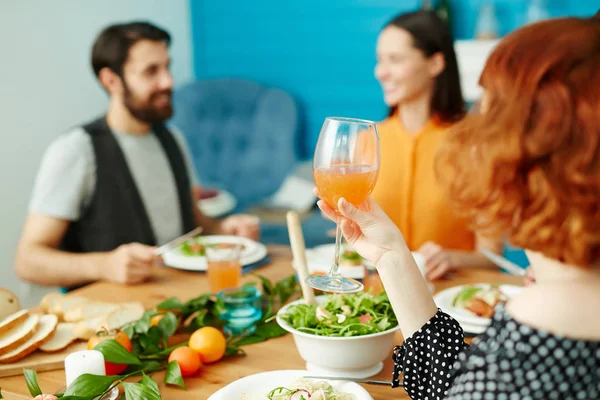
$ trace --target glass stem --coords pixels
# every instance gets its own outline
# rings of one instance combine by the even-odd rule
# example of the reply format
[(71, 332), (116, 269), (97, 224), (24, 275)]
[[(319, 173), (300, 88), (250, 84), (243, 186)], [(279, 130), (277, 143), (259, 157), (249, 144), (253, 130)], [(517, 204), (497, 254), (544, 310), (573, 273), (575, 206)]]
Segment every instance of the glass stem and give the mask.
[(339, 259), (340, 261), (340, 252), (342, 235), (341, 226), (341, 219), (342, 218), (338, 217), (336, 225), (336, 239), (335, 246), (334, 261), (331, 269), (329, 275), (333, 277), (340, 277), (341, 275), (339, 270), (340, 266)]

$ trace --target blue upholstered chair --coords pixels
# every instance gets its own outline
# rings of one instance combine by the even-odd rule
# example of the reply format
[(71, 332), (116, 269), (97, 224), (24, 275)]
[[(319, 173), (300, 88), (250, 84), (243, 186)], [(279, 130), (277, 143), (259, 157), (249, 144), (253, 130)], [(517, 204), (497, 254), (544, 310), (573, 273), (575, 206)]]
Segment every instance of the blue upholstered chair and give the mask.
[(202, 186), (221, 188), (230, 192), (237, 198), (240, 208), (258, 203), (277, 191), (287, 175), (294, 169), (297, 160), (296, 147), (299, 123), (297, 104), (291, 96), (282, 90), (265, 87), (257, 83), (238, 79), (216, 79), (194, 82), (175, 90), (173, 98), (175, 112), (172, 122), (185, 136), (191, 151), (196, 169)]

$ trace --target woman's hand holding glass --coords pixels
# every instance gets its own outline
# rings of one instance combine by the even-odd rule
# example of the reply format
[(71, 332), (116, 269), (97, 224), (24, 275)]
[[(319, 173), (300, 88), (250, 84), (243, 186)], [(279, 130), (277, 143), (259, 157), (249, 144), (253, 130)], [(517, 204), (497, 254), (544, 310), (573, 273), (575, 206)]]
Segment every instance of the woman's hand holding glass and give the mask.
[[(350, 246), (362, 256), (376, 265), (379, 260), (386, 252), (406, 248), (405, 241), (400, 231), (396, 226), (376, 203), (375, 201), (369, 198), (357, 208), (342, 197), (338, 203), (342, 233)], [(315, 187), (314, 192), (320, 199), (317, 204), (324, 216), (335, 222), (338, 220), (338, 215), (322, 198), (319, 192)]]

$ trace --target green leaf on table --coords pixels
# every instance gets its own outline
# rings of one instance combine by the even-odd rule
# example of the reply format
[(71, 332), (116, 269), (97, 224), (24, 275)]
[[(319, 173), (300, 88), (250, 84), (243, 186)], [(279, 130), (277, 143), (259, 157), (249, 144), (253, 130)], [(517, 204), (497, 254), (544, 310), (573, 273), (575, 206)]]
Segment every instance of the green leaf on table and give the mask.
[(158, 324), (158, 327), (162, 334), (162, 337), (166, 339), (170, 338), (174, 334), (178, 327), (179, 321), (177, 317), (172, 313), (168, 312), (161, 318)]
[(278, 282), (277, 283), (275, 289), (278, 296), (282, 305), (290, 299), (298, 289), (298, 283), (295, 274)]
[(135, 327), (134, 325), (130, 325), (125, 328), (122, 329), (125, 334), (130, 338), (128, 339), (132, 339), (135, 333)]
[(237, 357), (246, 356), (246, 354), (244, 350), (236, 345), (237, 344), (227, 344), (226, 350), (224, 356), (227, 357)]
[(94, 398), (102, 394), (116, 381), (121, 378), (117, 376), (104, 376), (88, 374), (82, 374), (71, 383), (67, 388), (62, 399), (64, 399), (68, 396), (74, 396), (86, 398)]
[(119, 343), (113, 339), (105, 340), (97, 344), (93, 349), (99, 351), (103, 354), (105, 361), (120, 364), (137, 365), (141, 364), (140, 360), (133, 354), (127, 350)]
[(184, 304), (177, 298), (176, 297), (172, 297), (157, 305), (156, 308), (159, 310), (180, 310), (184, 308)]
[(258, 325), (253, 333), (240, 339), (233, 342), (233, 346), (242, 346), (262, 342), (268, 340), (268, 339), (285, 335), (287, 332), (282, 328), (278, 325), (276, 321), (272, 321), (267, 323), (262, 323)]
[(0, 388), (0, 399), (4, 399), (3, 398), (1, 390), (1, 386)]
[(262, 291), (266, 296), (270, 296), (275, 293), (274, 292), (274, 288), (272, 282), (267, 278), (257, 274), (254, 274), (254, 276), (258, 277), (260, 280), (262, 284)]
[(135, 324), (135, 332), (142, 334), (143, 334), (147, 333), (150, 327), (150, 321), (152, 317), (153, 316), (159, 313), (151, 311), (145, 311), (142, 316)]
[(160, 395), (160, 392), (157, 383), (150, 377), (143, 373), (142, 376), (141, 384), (142, 384), (153, 389), (156, 393)]
[(179, 386), (184, 389), (186, 388), (182, 377), (180, 368), (178, 363), (174, 360), (169, 363), (167, 367), (166, 374), (164, 380), (165, 383), (171, 385), (175, 385)]
[(32, 397), (35, 397), (43, 393), (40, 388), (37, 379), (37, 375), (36, 371), (27, 369), (24, 369), (23, 371), (26, 383), (29, 391)]
[(141, 345), (143, 354), (154, 354), (160, 351), (161, 349), (159, 345), (160, 341), (163, 338), (161, 330), (156, 326), (152, 326), (145, 335), (141, 335), (139, 338), (139, 344)]
[(125, 394), (125, 400), (137, 400), (141, 399), (146, 400), (161, 400), (161, 395), (152, 388), (141, 383), (129, 383), (125, 382), (123, 383)]
[(88, 400), (90, 399), (86, 397), (71, 395), (67, 395), (69, 396), (60, 396), (62, 397), (57, 396), (59, 399), (64, 400)]
[(259, 324), (253, 334), (259, 336), (264, 337), (265, 339), (277, 337), (285, 335), (288, 332), (282, 328), (274, 319), (273, 321), (266, 323)]
[(207, 293), (198, 297), (188, 300), (184, 305), (182, 310), (182, 314), (186, 317), (193, 313), (193, 312), (198, 311), (207, 307), (209, 301), (212, 294)]

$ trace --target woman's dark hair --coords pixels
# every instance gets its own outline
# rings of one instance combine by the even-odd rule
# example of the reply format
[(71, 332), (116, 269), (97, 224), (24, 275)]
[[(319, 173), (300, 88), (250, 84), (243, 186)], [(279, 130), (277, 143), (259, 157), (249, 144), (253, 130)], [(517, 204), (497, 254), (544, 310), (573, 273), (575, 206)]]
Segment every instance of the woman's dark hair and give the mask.
[(141, 40), (161, 41), (169, 45), (171, 39), (169, 33), (164, 30), (146, 22), (129, 22), (131, 23), (117, 24), (109, 26), (102, 31), (97, 38), (92, 48), (91, 61), (92, 67), (97, 78), (101, 69), (107, 67), (120, 76), (122, 77), (123, 67), (127, 59), (130, 48), (136, 43)]
[[(437, 53), (442, 53), (445, 60), (445, 68), (436, 78), (430, 111), (444, 122), (453, 122), (461, 119), (465, 113), (465, 105), (461, 90), (458, 67), (451, 33), (447, 23), (434, 12), (422, 10), (398, 15), (385, 25), (385, 28), (393, 26), (405, 30), (412, 36), (414, 47), (422, 51), (427, 58)], [(398, 106), (390, 107), (389, 115), (394, 115)]]

